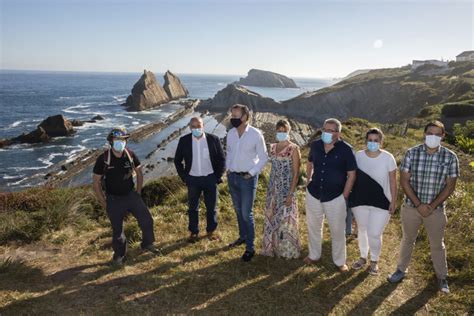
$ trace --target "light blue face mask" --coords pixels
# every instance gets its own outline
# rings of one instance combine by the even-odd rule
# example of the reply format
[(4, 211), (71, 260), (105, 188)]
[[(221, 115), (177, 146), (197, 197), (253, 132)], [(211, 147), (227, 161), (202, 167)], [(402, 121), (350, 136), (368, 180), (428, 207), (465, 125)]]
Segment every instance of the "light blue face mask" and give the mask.
[(323, 132), (321, 137), (322, 141), (326, 144), (331, 144), (332, 142), (332, 138), (333, 134), (332, 133), (324, 132)]
[(123, 152), (125, 148), (126, 144), (126, 141), (122, 140), (114, 140), (113, 143), (113, 149), (118, 152)]
[(193, 136), (198, 138), (202, 136), (203, 134), (203, 133), (202, 129), (198, 128), (193, 128), (195, 129), (191, 129), (192, 133)]
[(289, 135), (288, 133), (284, 132), (277, 132), (276, 134), (276, 138), (278, 142), (286, 141), (288, 139)]
[(379, 150), (380, 148), (380, 144), (377, 142), (368, 141), (367, 144), (367, 149), (371, 152), (375, 152)]

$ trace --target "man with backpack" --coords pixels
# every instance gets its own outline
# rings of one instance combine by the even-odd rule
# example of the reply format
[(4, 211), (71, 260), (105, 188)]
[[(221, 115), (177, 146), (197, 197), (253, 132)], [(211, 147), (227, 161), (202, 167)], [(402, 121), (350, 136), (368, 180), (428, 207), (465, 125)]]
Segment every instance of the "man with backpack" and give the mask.
[[(102, 206), (106, 209), (113, 230), (112, 243), (114, 253), (112, 263), (121, 265), (125, 258), (127, 244), (126, 237), (123, 230), (123, 221), (129, 211), (137, 220), (142, 233), (142, 241), (141, 245), (142, 249), (155, 253), (160, 253), (153, 245), (155, 241), (153, 227), (153, 219), (147, 207), (141, 197), (141, 192), (143, 184), (143, 176), (139, 159), (130, 149), (126, 148), (127, 140), (130, 136), (124, 128), (115, 128), (107, 135), (107, 140), (111, 147), (97, 158), (93, 171), (93, 186), (94, 192)], [(136, 187), (133, 178), (135, 172), (137, 180)]]

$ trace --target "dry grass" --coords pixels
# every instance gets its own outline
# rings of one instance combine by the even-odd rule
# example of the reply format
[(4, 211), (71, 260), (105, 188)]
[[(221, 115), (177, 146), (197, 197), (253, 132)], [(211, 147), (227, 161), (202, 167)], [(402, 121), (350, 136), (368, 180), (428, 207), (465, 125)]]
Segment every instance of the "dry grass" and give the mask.
[[(380, 262), (381, 274), (375, 277), (363, 271), (340, 274), (332, 263), (326, 226), (322, 261), (314, 267), (303, 266), (302, 260), (288, 260), (258, 256), (249, 264), (239, 261), (244, 248), (228, 250), (225, 245), (237, 238), (237, 226), (226, 184), (221, 185), (219, 207), (219, 231), (222, 241), (210, 241), (204, 238), (195, 244), (186, 244), (187, 230), (186, 192), (184, 187), (175, 180), (167, 179), (168, 183), (173, 183), (171, 192), (152, 209), (158, 245), (162, 248), (164, 256), (155, 256), (139, 251), (139, 230), (134, 220), (127, 221), (126, 230), (131, 241), (127, 264), (120, 269), (107, 265), (111, 257), (110, 230), (102, 215), (97, 222), (89, 223), (88, 230), (77, 233), (75, 224), (62, 226), (59, 230), (49, 230), (36, 242), (22, 245), (7, 243), (0, 247), (0, 254), (13, 258), (0, 263), (0, 315), (37, 314), (204, 314), (349, 314), (353, 315), (386, 314), (404, 315), (417, 313), (422, 315), (431, 313), (464, 315), (473, 314), (472, 281), (472, 205), (473, 185), (467, 181), (462, 182), (449, 204), (450, 221), (447, 232), (448, 261), (450, 265), (452, 294), (448, 296), (440, 294), (437, 290), (428, 254), (429, 250), (425, 234), (421, 233), (407, 278), (398, 285), (387, 284), (385, 277), (395, 268), (401, 234), (398, 216), (394, 216), (387, 227), (384, 236), (384, 244)], [(260, 178), (255, 212), (258, 250), (261, 242), (267, 172)], [(307, 252), (307, 233), (304, 211), (304, 193), (302, 189), (298, 192), (300, 213), (300, 233), (305, 256)], [(391, 146), (401, 148), (395, 154), (398, 158), (406, 147), (417, 141), (415, 136), (411, 141), (398, 138), (390, 139)], [(348, 244), (348, 262), (358, 258), (357, 241), (352, 239)], [(355, 138), (351, 141), (359, 146), (361, 142)], [(149, 187), (151, 193), (156, 189)]]

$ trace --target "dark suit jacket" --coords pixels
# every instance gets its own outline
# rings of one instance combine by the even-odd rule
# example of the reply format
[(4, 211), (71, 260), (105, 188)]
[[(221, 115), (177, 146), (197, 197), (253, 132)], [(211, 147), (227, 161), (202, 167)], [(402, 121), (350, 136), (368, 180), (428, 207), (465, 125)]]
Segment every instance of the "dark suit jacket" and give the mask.
[[(180, 137), (174, 160), (175, 167), (181, 179), (185, 181), (191, 169), (193, 156), (192, 149), (192, 133)], [(214, 173), (219, 183), (223, 182), (221, 179), (225, 169), (225, 155), (220, 141), (218, 137), (212, 134), (207, 133), (205, 134), (209, 150), (210, 158)]]

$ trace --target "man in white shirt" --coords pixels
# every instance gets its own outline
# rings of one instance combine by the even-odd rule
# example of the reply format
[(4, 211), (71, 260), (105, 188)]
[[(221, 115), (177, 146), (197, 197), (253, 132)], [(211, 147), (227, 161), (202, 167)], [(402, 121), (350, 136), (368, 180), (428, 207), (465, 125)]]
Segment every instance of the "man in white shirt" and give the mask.
[(204, 200), (207, 211), (207, 224), (206, 231), (210, 239), (216, 239), (214, 232), (217, 227), (217, 213), (216, 209), (217, 199), (217, 185), (222, 182), (221, 178), (225, 169), (225, 160), (224, 153), (219, 138), (213, 134), (205, 133), (203, 121), (200, 117), (193, 117), (189, 124), (192, 133), (186, 135), (180, 138), (176, 152), (174, 162), (179, 176), (186, 184), (188, 188), (188, 206), (189, 224), (188, 228), (190, 232), (189, 242), (195, 242), (198, 240), (199, 228), (199, 200), (202, 192), (204, 195)]
[(253, 211), (253, 204), (255, 199), (258, 180), (258, 176), (265, 165), (268, 159), (267, 151), (264, 138), (261, 131), (249, 125), (250, 111), (248, 107), (239, 103), (231, 107), (231, 123), (233, 127), (227, 134), (227, 149), (226, 163), (229, 189), (232, 197), (234, 207), (236, 211), (239, 229), (239, 238), (228, 246), (233, 247), (246, 243), (246, 250), (241, 259), (246, 262), (251, 260), (255, 253), (254, 246), (255, 233)]

